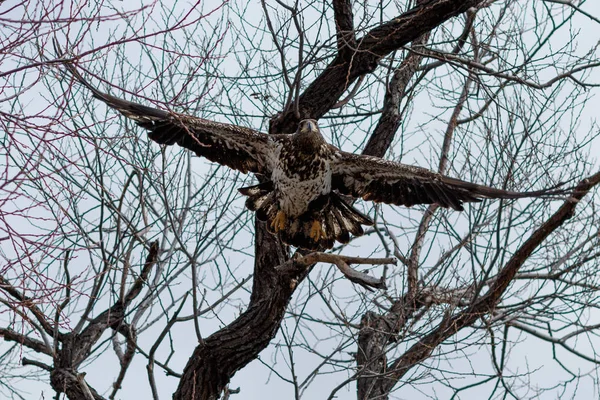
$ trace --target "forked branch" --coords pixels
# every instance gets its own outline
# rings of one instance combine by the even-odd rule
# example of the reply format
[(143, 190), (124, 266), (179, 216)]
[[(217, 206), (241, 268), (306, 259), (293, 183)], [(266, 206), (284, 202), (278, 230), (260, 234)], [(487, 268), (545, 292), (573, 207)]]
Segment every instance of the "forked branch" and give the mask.
[(334, 264), (351, 282), (358, 284), (370, 290), (371, 288), (378, 289), (388, 289), (383, 278), (378, 279), (350, 267), (350, 264), (373, 265), (392, 264), (396, 265), (397, 261), (395, 258), (368, 258), (354, 257), (318, 252), (314, 252), (303, 256), (297, 257), (282, 264), (275, 269), (284, 274), (295, 274), (319, 262)]

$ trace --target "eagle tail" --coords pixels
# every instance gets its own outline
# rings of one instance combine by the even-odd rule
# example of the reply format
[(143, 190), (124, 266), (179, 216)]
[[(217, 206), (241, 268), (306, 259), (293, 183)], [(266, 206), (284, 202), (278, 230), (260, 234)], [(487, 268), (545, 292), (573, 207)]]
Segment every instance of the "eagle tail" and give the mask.
[[(349, 242), (351, 233), (355, 238), (364, 234), (362, 225), (373, 225), (372, 220), (343, 201), (338, 194), (333, 192), (326, 196), (326, 202), (323, 208), (309, 207), (308, 211), (299, 217), (289, 222), (285, 230), (279, 232), (280, 237), (284, 242), (297, 247), (309, 250), (322, 250), (332, 248), (336, 240), (344, 244)], [(316, 203), (323, 200), (317, 198)]]
[(270, 180), (256, 185), (239, 189), (240, 193), (248, 197), (245, 204), (248, 209), (255, 212), (258, 219), (266, 222), (268, 231), (278, 235), (284, 243), (308, 250), (322, 250), (332, 248), (336, 240), (341, 243), (349, 243), (351, 233), (355, 238), (364, 234), (362, 225), (373, 225), (372, 220), (347, 203), (335, 192), (322, 196), (311, 203), (307, 212), (295, 218), (289, 218), (281, 213), (275, 194), (273, 184)]
[(269, 231), (272, 231), (271, 224), (273, 220), (277, 215), (279, 208), (276, 200), (273, 183), (270, 181), (266, 181), (254, 186), (246, 187), (238, 189), (241, 194), (248, 197), (246, 200), (245, 205), (249, 210), (257, 212), (256, 213), (257, 218), (261, 221), (269, 221)]

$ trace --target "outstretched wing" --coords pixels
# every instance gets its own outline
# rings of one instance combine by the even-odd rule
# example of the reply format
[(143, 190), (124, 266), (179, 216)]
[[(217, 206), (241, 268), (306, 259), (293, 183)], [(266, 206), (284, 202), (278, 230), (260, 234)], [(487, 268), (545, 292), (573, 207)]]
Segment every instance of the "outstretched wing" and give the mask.
[(120, 99), (100, 91), (93, 86), (82, 77), (73, 65), (65, 64), (75, 78), (92, 92), (94, 97), (102, 101), (125, 116), (133, 120), (140, 126), (148, 130), (149, 138), (160, 144), (171, 145), (176, 143), (210, 160), (245, 173), (251, 172), (270, 175), (272, 168), (272, 159), (279, 142), (287, 139), (287, 135), (267, 135), (251, 129), (234, 125), (216, 122), (192, 116), (169, 112)]
[(371, 201), (397, 205), (411, 206), (418, 204), (431, 204), (436, 203), (443, 207), (449, 207), (459, 211), (463, 210), (462, 202), (478, 202), (485, 198), (502, 199), (511, 199), (527, 197), (537, 197), (556, 194), (562, 194), (567, 191), (554, 189), (528, 192), (514, 192), (496, 189), (444, 176), (426, 169), (407, 165), (370, 156), (352, 154), (340, 151), (338, 157), (332, 167), (332, 187), (341, 193)]

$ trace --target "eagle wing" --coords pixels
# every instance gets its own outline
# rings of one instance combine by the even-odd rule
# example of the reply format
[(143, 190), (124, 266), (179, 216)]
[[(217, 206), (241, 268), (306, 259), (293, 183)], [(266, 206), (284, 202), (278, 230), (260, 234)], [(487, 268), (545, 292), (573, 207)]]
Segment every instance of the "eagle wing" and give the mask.
[(485, 198), (498, 199), (513, 199), (527, 197), (538, 197), (563, 193), (567, 191), (554, 189), (528, 192), (516, 192), (501, 190), (448, 177), (423, 168), (407, 165), (370, 156), (354, 154), (338, 151), (336, 159), (332, 166), (332, 188), (344, 194), (370, 201), (397, 205), (412, 206), (418, 204), (431, 204), (436, 203), (443, 207), (463, 211), (463, 202), (478, 202)]
[(159, 144), (172, 145), (176, 143), (185, 148), (193, 151), (199, 156), (245, 173), (251, 172), (270, 175), (273, 165), (273, 156), (276, 152), (278, 143), (288, 139), (288, 135), (268, 135), (245, 127), (212, 121), (192, 116), (170, 112), (123, 100), (100, 91), (82, 77), (73, 65), (65, 64), (75, 78), (92, 92), (94, 97), (102, 101), (139, 125), (148, 130), (148, 134), (151, 139)]

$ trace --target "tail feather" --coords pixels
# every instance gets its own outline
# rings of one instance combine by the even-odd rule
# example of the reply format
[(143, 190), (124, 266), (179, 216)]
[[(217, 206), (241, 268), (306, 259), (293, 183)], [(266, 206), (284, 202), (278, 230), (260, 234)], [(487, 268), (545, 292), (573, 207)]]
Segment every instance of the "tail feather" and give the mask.
[[(329, 200), (322, 210), (312, 210), (302, 215), (291, 222), (288, 229), (279, 233), (281, 238), (284, 242), (294, 246), (310, 250), (330, 249), (336, 241), (345, 244), (349, 242), (351, 234), (356, 237), (363, 235), (364, 231), (361, 225), (372, 225), (373, 223), (369, 218), (356, 210), (351, 206), (346, 203), (335, 193), (331, 193)], [(320, 229), (318, 236), (315, 233), (315, 221)]]
[(263, 195), (273, 191), (274, 190), (273, 181), (266, 181), (256, 185), (248, 187), (240, 188), (238, 190), (242, 195), (253, 197), (259, 195)]
[(320, 241), (322, 247), (329, 249), (333, 246), (336, 240), (335, 227), (332, 223), (331, 213), (324, 213), (321, 221), (321, 225), (322, 237)]
[[(245, 204), (248, 209), (256, 212), (256, 215), (259, 220), (264, 221), (272, 222), (277, 213), (278, 209), (276, 198), (272, 181), (267, 181), (256, 185), (237, 189), (240, 193), (248, 197), (246, 200)], [(269, 223), (268, 227), (269, 231), (273, 232), (272, 228)]]
[[(343, 232), (347, 232), (351, 233), (355, 236), (359, 232), (356, 227), (356, 223), (352, 219), (348, 218), (344, 215), (340, 209), (334, 208), (332, 212), (334, 216), (340, 225)], [(349, 235), (348, 238), (349, 241)]]
[(252, 211), (256, 211), (262, 208), (267, 205), (266, 203), (273, 200), (271, 194), (264, 194), (266, 195), (261, 195), (253, 197), (249, 197), (246, 201), (245, 206)]
[(242, 194), (246, 196), (255, 196), (261, 194), (266, 194), (274, 190), (273, 181), (266, 181), (255, 185), (248, 187), (239, 188), (238, 191)]
[[(265, 213), (269, 204), (275, 201), (272, 182), (268, 181), (249, 187), (239, 188), (238, 191), (243, 195), (248, 197), (245, 203), (246, 207), (252, 211), (262, 210), (261, 215)], [(259, 217), (258, 216), (260, 220), (265, 220)]]
[(373, 221), (367, 216), (361, 213), (353, 207), (349, 205), (344, 201), (336, 193), (332, 193), (331, 196), (333, 205), (337, 208), (341, 210), (343, 214), (354, 221), (359, 224), (371, 226), (373, 225)]
[(320, 250), (332, 248), (336, 240), (344, 244), (349, 242), (351, 234), (356, 237), (363, 235), (364, 231), (361, 225), (372, 225), (373, 223), (369, 217), (365, 216), (343, 200), (337, 193), (333, 192), (326, 196), (322, 196), (309, 205), (308, 211), (297, 217), (291, 217), (285, 216), (285, 229), (282, 229), (280, 211), (279, 206), (272, 182), (265, 182), (257, 185), (238, 189), (241, 193), (248, 197), (246, 201), (246, 207), (252, 211), (256, 211), (256, 215), (259, 220), (266, 221), (268, 230), (272, 233), (278, 235), (284, 243), (309, 250)]
[(324, 225), (326, 226), (327, 230), (334, 238), (342, 243), (348, 243), (342, 241), (346, 238), (343, 234), (343, 230), (339, 222), (332, 211), (325, 214), (325, 221)]

